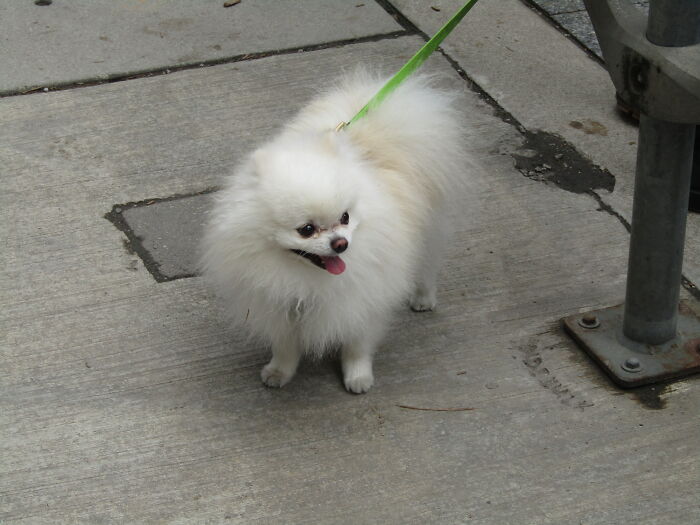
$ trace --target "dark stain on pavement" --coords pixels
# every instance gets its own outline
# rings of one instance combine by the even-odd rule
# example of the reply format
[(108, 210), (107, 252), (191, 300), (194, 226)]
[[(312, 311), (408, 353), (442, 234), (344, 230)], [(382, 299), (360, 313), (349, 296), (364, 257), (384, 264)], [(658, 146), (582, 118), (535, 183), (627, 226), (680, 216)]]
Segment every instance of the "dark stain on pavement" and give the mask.
[(607, 128), (602, 124), (593, 120), (585, 119), (581, 121), (570, 121), (569, 125), (574, 128), (580, 130), (589, 135), (594, 135), (607, 136), (608, 132)]
[(669, 383), (658, 383), (656, 384), (648, 385), (632, 389), (629, 392), (634, 399), (647, 409), (658, 410), (666, 408), (667, 401), (661, 397), (669, 390)]
[(515, 166), (522, 174), (531, 179), (553, 185), (570, 192), (581, 194), (600, 189), (612, 191), (615, 185), (615, 177), (606, 170), (602, 169), (585, 157), (561, 137), (547, 132), (525, 130), (523, 134), (525, 140), (519, 150), (511, 154), (515, 161)]

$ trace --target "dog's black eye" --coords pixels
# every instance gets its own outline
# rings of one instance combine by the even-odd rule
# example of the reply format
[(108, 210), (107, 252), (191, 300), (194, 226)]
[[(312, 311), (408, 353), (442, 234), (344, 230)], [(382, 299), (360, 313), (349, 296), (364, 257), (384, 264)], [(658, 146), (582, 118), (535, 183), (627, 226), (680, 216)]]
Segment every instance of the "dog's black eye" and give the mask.
[(340, 219), (340, 223), (344, 225), (347, 225), (349, 222), (349, 215), (347, 211), (345, 212), (344, 212)]
[(303, 226), (299, 228), (297, 228), (297, 231), (302, 237), (307, 238), (313, 235), (315, 231), (315, 228), (313, 224), (308, 223)]

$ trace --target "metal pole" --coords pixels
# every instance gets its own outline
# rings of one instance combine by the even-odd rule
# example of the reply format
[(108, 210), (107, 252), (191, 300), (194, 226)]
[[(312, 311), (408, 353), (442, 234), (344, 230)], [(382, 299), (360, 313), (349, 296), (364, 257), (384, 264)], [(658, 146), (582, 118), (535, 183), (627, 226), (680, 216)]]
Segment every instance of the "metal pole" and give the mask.
[[(654, 345), (661, 344), (676, 336), (679, 295), (691, 172), (695, 124), (680, 124), (662, 121), (642, 114), (640, 121), (632, 227), (623, 327), (624, 335), (633, 340)], [(651, 0), (646, 37), (655, 45), (678, 46), (700, 43), (700, 0)]]
[(625, 335), (636, 341), (652, 344), (662, 344), (675, 336), (688, 202), (695, 126), (665, 122), (641, 115), (640, 124), (628, 274), (623, 326)]
[(700, 42), (700, 3), (696, 0), (651, 0), (650, 5), (647, 29), (647, 37), (650, 42), (660, 46), (677, 47), (692, 45)]

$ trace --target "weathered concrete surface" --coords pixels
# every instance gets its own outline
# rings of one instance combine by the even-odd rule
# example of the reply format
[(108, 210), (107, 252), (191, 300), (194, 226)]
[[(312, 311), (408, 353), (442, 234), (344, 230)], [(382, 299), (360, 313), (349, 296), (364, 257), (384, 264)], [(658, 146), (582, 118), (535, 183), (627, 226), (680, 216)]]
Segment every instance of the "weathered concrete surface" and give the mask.
[[(623, 120), (616, 110), (615, 90), (607, 72), (600, 64), (586, 56), (577, 46), (544, 20), (542, 16), (518, 0), (505, 0), (497, 2), (479, 2), (443, 44), (443, 48), (456, 60), (472, 79), (527, 128), (560, 135), (600, 166), (609, 170), (617, 178), (613, 193), (600, 192), (601, 199), (627, 220), (631, 220), (632, 199), (637, 143), (637, 126)], [(463, 3), (459, 0), (440, 0), (440, 13), (433, 10), (430, 3), (413, 0), (397, 0), (393, 3), (420, 29), (430, 34), (438, 29), (446, 14), (457, 10)], [(684, 263), (684, 274), (694, 283), (700, 282), (700, 214), (689, 214)]]
[[(625, 393), (615, 389), (558, 328), (559, 317), (579, 310), (613, 304), (622, 296), (628, 234), (616, 217), (599, 211), (595, 199), (522, 177), (510, 155), (522, 142), (519, 132), (498, 118), (439, 57), (428, 66), (445, 73), (444, 83), (462, 91), (471, 133), (466, 145), (477, 160), (453, 223), (457, 231), (442, 273), (439, 311), (423, 315), (402, 311), (376, 360), (377, 386), (365, 397), (345, 393), (334, 360), (303, 364), (300, 376), (281, 391), (263, 388), (257, 375), (267, 353), (226, 325), (198, 277), (157, 284), (137, 259), (123, 247), (124, 235), (102, 216), (116, 204), (191, 193), (216, 185), (236, 160), (265, 138), (311, 95), (350, 64), (367, 61), (395, 70), (422, 41), (414, 36), (251, 61), (89, 88), (0, 100), (0, 143), (2, 236), (0, 294), (3, 374), (0, 378), (0, 519), (5, 523), (460, 523), (692, 523), (700, 511), (697, 495), (700, 382), (688, 379), (667, 387)], [(475, 408), (459, 412), (419, 411), (397, 407)]]
[(230, 8), (223, 8), (224, 0), (57, 0), (44, 7), (36, 6), (33, 0), (0, 3), (0, 46), (3, 58), (0, 64), (0, 93), (17, 92), (45, 85), (51, 86), (99, 79), (204, 62), (250, 53), (271, 51), (381, 34), (403, 29), (375, 2), (350, 2), (342, 0), (302, 0), (291, 5), (275, 0), (245, 0)]

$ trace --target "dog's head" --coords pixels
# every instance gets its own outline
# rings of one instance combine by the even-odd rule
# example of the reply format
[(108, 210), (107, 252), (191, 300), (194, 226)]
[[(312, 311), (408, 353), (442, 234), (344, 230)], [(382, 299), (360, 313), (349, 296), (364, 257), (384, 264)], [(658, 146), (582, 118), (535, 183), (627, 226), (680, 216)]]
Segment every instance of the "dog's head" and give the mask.
[(269, 223), (271, 241), (280, 249), (293, 256), (294, 264), (310, 264), (335, 275), (343, 273), (347, 266), (340, 254), (350, 254), (353, 249), (353, 235), (362, 219), (362, 205), (359, 198), (366, 183), (365, 166), (353, 153), (341, 137), (331, 133), (292, 139), (280, 140), (257, 151), (253, 154), (254, 167), (259, 179), (260, 206), (267, 210), (266, 218)]

